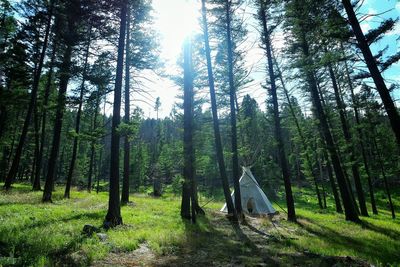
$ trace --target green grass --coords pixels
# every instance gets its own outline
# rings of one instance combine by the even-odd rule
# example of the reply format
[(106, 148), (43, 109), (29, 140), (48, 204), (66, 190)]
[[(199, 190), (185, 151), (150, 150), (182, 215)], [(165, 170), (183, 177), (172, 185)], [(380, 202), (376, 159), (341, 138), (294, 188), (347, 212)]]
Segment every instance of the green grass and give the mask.
[[(122, 253), (134, 250), (144, 241), (160, 258), (175, 255), (182, 258), (179, 262), (185, 265), (184, 258), (191, 255), (199, 260), (199, 265), (212, 262), (232, 263), (232, 260), (252, 266), (260, 262), (267, 262), (265, 254), (272, 260), (289, 265), (298, 263), (293, 254), (307, 252), (329, 256), (350, 256), (360, 258), (377, 265), (400, 265), (400, 223), (398, 219), (392, 221), (389, 211), (379, 210), (381, 214), (362, 219), (363, 223), (359, 225), (345, 221), (342, 215), (335, 213), (331, 205), (327, 211), (319, 211), (310, 191), (295, 189), (296, 209), (300, 223), (290, 223), (283, 219), (277, 220), (274, 225), (265, 218), (258, 228), (268, 235), (267, 239), (243, 226), (235, 227), (216, 211), (222, 206), (222, 202), (211, 202), (206, 205), (206, 218), (200, 218), (197, 225), (192, 225), (181, 220), (179, 213), (180, 198), (170, 195), (160, 198), (154, 198), (143, 195), (131, 195), (132, 204), (122, 207), (123, 225), (107, 232), (107, 242), (101, 242), (96, 235), (88, 238), (81, 234), (84, 224), (90, 224), (100, 227), (106, 214), (108, 195), (104, 192), (91, 194), (73, 191), (69, 200), (62, 199), (63, 188), (57, 188), (53, 198), (54, 204), (41, 204), (42, 192), (30, 192), (30, 186), (17, 184), (10, 192), (0, 192), (0, 265), (46, 266), (58, 263), (68, 263), (76, 265), (88, 265), (95, 260), (106, 258), (109, 252)], [(199, 198), (203, 204), (209, 202), (204, 198)], [(394, 193), (394, 197), (397, 202), (400, 196)]]

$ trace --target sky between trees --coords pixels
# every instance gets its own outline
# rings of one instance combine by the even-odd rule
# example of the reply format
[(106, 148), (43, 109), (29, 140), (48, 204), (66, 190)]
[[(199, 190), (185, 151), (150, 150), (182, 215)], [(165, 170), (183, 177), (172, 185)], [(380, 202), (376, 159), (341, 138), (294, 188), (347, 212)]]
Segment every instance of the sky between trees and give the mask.
[[(161, 56), (165, 63), (165, 67), (171, 74), (176, 73), (177, 65), (177, 59), (181, 53), (183, 40), (186, 36), (200, 31), (200, 1), (194, 0), (153, 0), (154, 18), (154, 28), (159, 32)], [(250, 75), (254, 80), (249, 88), (243, 91), (243, 95), (248, 94), (257, 100), (260, 106), (265, 106), (266, 90), (259, 85), (265, 81), (264, 67), (266, 63), (263, 50), (259, 48), (259, 35), (257, 22), (254, 17), (255, 11), (251, 5), (243, 5), (238, 12), (243, 14), (243, 18), (249, 31), (248, 40), (242, 45), (247, 48), (248, 53), (246, 57), (247, 65), (251, 71)], [(161, 118), (169, 115), (179, 93), (179, 87), (168, 79), (147, 71), (145, 76), (150, 76), (151, 80), (144, 82), (151, 92), (151, 97), (137, 95), (132, 104), (142, 108), (145, 116), (155, 118), (156, 114), (154, 108), (155, 98), (159, 96), (162, 104), (159, 114)], [(382, 20), (389, 18), (396, 19), (400, 14), (400, 2), (395, 0), (365, 0), (358, 11), (361, 16), (361, 25), (364, 33), (367, 33), (370, 29), (378, 27)], [(400, 24), (397, 24), (393, 30), (385, 35), (381, 40), (371, 45), (371, 49), (374, 53), (388, 46), (387, 54), (391, 55), (400, 49)], [(400, 82), (400, 63), (395, 63), (383, 74), (389, 86), (393, 82)], [(282, 31), (275, 31), (273, 45), (275, 50), (280, 50), (286, 45)], [(396, 90), (393, 94), (395, 101), (400, 99), (400, 93)], [(309, 106), (306, 102), (303, 108), (305, 112)], [(111, 105), (107, 109), (111, 113)], [(372, 79), (368, 82), (372, 84)]]

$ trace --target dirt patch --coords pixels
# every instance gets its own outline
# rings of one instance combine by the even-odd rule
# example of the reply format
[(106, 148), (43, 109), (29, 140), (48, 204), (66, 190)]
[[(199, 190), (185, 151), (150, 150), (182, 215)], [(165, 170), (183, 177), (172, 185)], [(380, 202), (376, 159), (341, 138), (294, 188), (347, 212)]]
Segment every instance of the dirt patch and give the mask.
[(127, 253), (116, 253), (112, 252), (108, 254), (107, 258), (103, 259), (103, 260), (95, 262), (91, 265), (96, 267), (111, 266), (153, 266), (156, 260), (156, 256), (151, 250), (146, 243), (141, 243), (139, 248), (131, 252)]

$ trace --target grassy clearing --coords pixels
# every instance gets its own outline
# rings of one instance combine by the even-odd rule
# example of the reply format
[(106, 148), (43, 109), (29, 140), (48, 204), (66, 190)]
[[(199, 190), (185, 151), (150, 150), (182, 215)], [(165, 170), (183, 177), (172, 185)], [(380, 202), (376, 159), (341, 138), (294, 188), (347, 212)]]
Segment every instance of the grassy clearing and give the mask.
[[(283, 219), (284, 213), (272, 222), (266, 218), (254, 220), (250, 219), (250, 225), (237, 227), (229, 223), (217, 210), (221, 207), (222, 203), (214, 202), (207, 204), (207, 217), (200, 219), (198, 225), (193, 225), (183, 222), (179, 215), (180, 198), (170, 196), (154, 198), (143, 195), (133, 195), (131, 199), (133, 203), (122, 208), (124, 225), (107, 232), (107, 242), (100, 241), (96, 235), (89, 238), (80, 234), (85, 223), (100, 227), (107, 209), (107, 193), (91, 194), (73, 191), (71, 200), (62, 199), (62, 188), (56, 188), (53, 204), (41, 204), (41, 192), (30, 192), (30, 186), (16, 185), (11, 192), (0, 192), (0, 265), (20, 265), (43, 266), (60, 263), (85, 266), (105, 257), (110, 253), (125, 253), (136, 249), (145, 242), (158, 257), (167, 259), (165, 265), (180, 265), (189, 263), (196, 259), (198, 265), (235, 264), (255, 265), (261, 263), (291, 265), (295, 264), (310, 265), (316, 264), (316, 259), (306, 255), (341, 256), (350, 256), (362, 259), (377, 265), (400, 265), (400, 223), (398, 219), (392, 220), (389, 213), (380, 209), (380, 215), (362, 219), (364, 224), (358, 225), (344, 221), (343, 216), (335, 213), (332, 206), (327, 211), (319, 212), (307, 190), (296, 190), (297, 211), (299, 218), (299, 224), (290, 223)], [(393, 197), (398, 201), (398, 194)]]

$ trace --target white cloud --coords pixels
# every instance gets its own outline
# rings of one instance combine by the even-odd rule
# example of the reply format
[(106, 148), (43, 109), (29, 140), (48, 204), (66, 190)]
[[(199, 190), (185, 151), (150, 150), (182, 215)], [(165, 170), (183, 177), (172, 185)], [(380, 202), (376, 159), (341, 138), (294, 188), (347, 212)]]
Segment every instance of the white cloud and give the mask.
[(374, 15), (378, 14), (378, 11), (376, 9), (372, 8), (368, 8), (368, 14), (367, 12), (368, 18), (367, 16), (366, 21), (369, 21), (373, 19), (374, 17)]
[(361, 25), (360, 25), (362, 30), (364, 34), (368, 33), (369, 30), (371, 30), (371, 27), (369, 23), (363, 22), (365, 23), (361, 23)]

